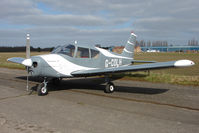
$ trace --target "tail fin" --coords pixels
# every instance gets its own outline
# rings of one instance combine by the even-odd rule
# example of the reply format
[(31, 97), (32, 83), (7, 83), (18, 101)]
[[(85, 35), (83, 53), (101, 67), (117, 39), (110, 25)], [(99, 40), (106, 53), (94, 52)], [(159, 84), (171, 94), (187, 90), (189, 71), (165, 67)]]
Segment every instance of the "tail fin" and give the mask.
[(134, 48), (136, 41), (136, 37), (137, 37), (132, 31), (130, 37), (128, 40), (122, 53), (122, 56), (133, 58), (134, 54)]
[(30, 57), (30, 34), (27, 34), (27, 38), (25, 39), (27, 39), (26, 44), (26, 58), (29, 59)]

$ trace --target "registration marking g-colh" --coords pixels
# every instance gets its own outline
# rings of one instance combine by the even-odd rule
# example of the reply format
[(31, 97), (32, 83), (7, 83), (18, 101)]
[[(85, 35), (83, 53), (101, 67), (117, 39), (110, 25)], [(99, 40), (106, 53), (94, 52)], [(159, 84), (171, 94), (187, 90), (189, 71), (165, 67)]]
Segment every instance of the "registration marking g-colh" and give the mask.
[(106, 59), (105, 62), (105, 68), (112, 67), (117, 67), (122, 66), (122, 59)]

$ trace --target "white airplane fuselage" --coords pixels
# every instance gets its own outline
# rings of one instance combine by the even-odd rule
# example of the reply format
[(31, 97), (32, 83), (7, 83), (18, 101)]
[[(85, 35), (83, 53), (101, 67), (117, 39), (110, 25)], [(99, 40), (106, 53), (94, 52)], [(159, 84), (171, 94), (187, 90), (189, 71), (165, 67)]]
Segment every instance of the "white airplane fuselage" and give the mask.
[[(95, 50), (99, 52), (99, 53), (98, 57), (94, 58), (93, 59), (90, 55), (88, 58), (79, 58), (76, 56), (77, 52), (74, 52), (75, 53), (73, 57), (60, 53), (55, 53), (43, 55), (40, 55), (31, 57), (33, 64), (38, 64), (35, 66), (31, 66), (30, 71), (31, 69), (31, 74), (32, 76), (51, 77), (61, 78), (66, 77), (73, 77), (73, 75), (71, 75), (72, 72), (86, 70), (102, 69), (109, 68), (114, 68), (123, 66), (130, 65), (134, 58), (124, 57), (118, 54), (113, 53), (104, 49), (96, 47), (97, 48), (92, 48), (92, 50)], [(78, 46), (75, 46), (75, 51), (78, 49)], [(91, 51), (88, 47), (87, 50), (88, 48), (90, 52)]]

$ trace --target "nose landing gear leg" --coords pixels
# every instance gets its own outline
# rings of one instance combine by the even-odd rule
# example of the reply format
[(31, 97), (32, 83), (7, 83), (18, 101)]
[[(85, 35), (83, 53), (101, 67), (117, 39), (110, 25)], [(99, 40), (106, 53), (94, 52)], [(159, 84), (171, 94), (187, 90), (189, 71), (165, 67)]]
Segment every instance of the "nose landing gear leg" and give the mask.
[(37, 91), (38, 95), (39, 96), (43, 96), (48, 94), (48, 87), (47, 86), (48, 82), (46, 78), (44, 78), (44, 82), (38, 85)]

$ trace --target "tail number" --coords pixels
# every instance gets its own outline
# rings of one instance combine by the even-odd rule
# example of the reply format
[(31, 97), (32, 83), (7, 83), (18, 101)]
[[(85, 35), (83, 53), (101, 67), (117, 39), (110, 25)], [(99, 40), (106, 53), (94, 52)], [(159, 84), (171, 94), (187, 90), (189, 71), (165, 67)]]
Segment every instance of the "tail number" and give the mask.
[(105, 61), (105, 68), (112, 67), (118, 67), (122, 65), (122, 59), (109, 59), (111, 60), (107, 59)]

